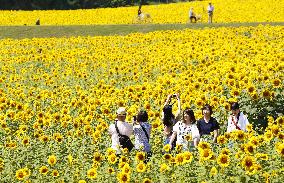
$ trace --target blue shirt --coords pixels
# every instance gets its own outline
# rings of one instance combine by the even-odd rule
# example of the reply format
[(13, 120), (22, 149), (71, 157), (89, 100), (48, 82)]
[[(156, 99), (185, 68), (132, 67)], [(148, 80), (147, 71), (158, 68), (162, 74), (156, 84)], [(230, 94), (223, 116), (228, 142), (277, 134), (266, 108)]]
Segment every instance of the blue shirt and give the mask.
[(209, 134), (215, 130), (220, 129), (220, 128), (219, 124), (215, 118), (211, 117), (208, 123), (205, 122), (204, 118), (201, 119), (197, 121), (197, 127), (199, 131), (200, 135), (200, 136), (205, 135), (211, 135)]

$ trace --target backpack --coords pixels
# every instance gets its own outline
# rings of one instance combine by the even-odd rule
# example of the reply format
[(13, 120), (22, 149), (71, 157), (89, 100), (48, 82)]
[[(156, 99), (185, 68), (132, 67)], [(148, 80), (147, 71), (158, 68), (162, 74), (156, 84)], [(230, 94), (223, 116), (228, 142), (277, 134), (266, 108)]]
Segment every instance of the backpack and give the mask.
[(127, 148), (129, 152), (133, 149), (134, 146), (130, 139), (127, 135), (124, 135), (120, 134), (120, 133), (117, 126), (117, 122), (115, 122), (115, 127), (118, 134), (120, 146), (123, 148)]

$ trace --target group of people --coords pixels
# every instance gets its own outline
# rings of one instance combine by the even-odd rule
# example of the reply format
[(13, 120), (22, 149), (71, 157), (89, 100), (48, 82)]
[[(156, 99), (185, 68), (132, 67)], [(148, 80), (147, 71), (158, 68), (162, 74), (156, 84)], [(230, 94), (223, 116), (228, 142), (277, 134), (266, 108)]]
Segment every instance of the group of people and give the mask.
[[(196, 120), (194, 112), (192, 109), (187, 108), (183, 110), (181, 108), (181, 102), (179, 94), (169, 94), (163, 107), (162, 118), (164, 129), (164, 145), (169, 144), (172, 150), (176, 145), (180, 145), (182, 149), (191, 151), (193, 149), (198, 145), (200, 141), (204, 141), (216, 143), (219, 132), (220, 126), (216, 119), (211, 115), (213, 114), (212, 107), (208, 104), (204, 105), (202, 109), (203, 118)], [(112, 148), (119, 154), (121, 153), (121, 149), (126, 149), (130, 151), (134, 149), (143, 151), (147, 154), (147, 158), (151, 156), (151, 146), (149, 142), (152, 126), (148, 122), (148, 113), (144, 110), (139, 111), (137, 115), (133, 117), (133, 122), (132, 124), (125, 121), (127, 113), (124, 107), (119, 107), (117, 111), (117, 117), (114, 123), (109, 126), (109, 131), (112, 141)], [(249, 123), (247, 118), (240, 110), (238, 102), (231, 103), (231, 114), (228, 119), (227, 133), (236, 130), (241, 130), (246, 131), (246, 127)], [(176, 116), (173, 114), (172, 107), (175, 101), (177, 101), (178, 109)], [(133, 145), (130, 139), (131, 134), (135, 136), (135, 141)]]
[[(142, 8), (141, 4), (138, 9), (137, 18), (137, 20), (142, 21), (147, 20), (151, 20), (151, 15), (148, 13), (142, 13), (141, 6)], [(200, 18), (201, 20), (201, 16), (196, 14), (193, 9), (193, 7), (191, 7), (189, 11), (189, 19), (190, 23), (196, 23)], [(210, 4), (209, 2), (208, 8), (207, 6), (208, 19), (208, 23), (212, 23), (214, 7), (211, 2)]]
[[(200, 17), (194, 13), (192, 6), (189, 11), (189, 19), (190, 23), (196, 23), (199, 18), (200, 20)], [(212, 23), (213, 15), (214, 7), (211, 2), (210, 4), (209, 2), (208, 8), (207, 6), (208, 19), (208, 23)]]

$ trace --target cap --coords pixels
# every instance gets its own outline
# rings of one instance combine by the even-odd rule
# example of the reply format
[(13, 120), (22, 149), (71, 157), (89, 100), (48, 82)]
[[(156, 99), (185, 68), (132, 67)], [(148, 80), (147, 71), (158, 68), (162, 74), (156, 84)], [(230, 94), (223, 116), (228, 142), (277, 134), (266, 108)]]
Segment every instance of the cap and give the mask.
[(117, 111), (117, 115), (126, 115), (126, 111), (124, 107), (119, 107)]

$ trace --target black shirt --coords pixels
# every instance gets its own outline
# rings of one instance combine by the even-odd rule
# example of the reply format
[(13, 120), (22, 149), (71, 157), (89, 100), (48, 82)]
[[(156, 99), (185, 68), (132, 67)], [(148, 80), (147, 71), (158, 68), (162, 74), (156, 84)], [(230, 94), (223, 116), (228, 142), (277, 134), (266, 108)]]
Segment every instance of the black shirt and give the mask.
[(200, 136), (205, 135), (211, 135), (209, 134), (215, 130), (220, 129), (220, 128), (219, 124), (215, 118), (211, 117), (208, 123), (205, 122), (204, 118), (201, 119), (197, 121), (197, 127), (199, 131), (200, 135)]

